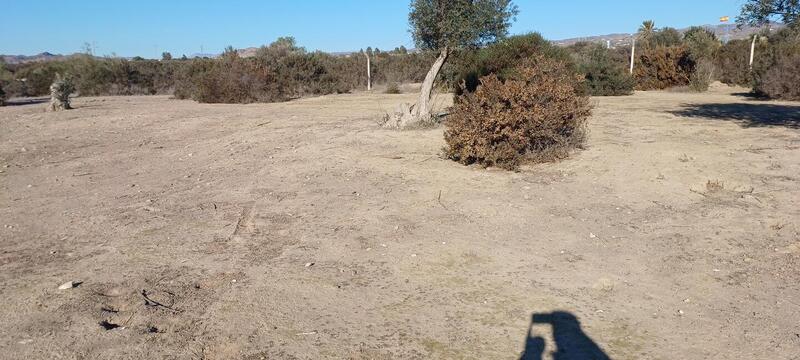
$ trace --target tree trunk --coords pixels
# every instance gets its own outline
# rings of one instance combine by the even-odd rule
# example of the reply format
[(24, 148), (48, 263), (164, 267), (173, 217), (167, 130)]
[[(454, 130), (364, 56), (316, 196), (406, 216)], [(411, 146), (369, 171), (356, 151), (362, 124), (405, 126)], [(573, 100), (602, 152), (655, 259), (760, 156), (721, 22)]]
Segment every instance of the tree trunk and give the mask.
[(449, 54), (449, 49), (445, 46), (441, 51), (438, 57), (427, 74), (421, 88), (421, 91), (413, 114), (417, 121), (423, 121), (429, 119), (431, 115), (431, 97), (435, 80), (439, 73)]
[(399, 105), (393, 114), (387, 114), (384, 118), (383, 127), (390, 128), (407, 128), (426, 123), (432, 119), (431, 97), (435, 80), (450, 53), (450, 49), (446, 47), (440, 50), (440, 54), (427, 74), (421, 88), (420, 94), (417, 103), (414, 105), (403, 103)]

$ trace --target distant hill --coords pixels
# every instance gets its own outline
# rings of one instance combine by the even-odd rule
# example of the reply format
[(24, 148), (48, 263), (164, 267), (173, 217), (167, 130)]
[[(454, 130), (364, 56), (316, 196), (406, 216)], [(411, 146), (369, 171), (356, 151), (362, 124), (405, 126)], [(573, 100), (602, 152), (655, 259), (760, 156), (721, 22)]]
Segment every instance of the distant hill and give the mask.
[(53, 54), (48, 52), (44, 52), (39, 54), (30, 56), (22, 55), (0, 55), (3, 61), (8, 64), (18, 64), (32, 62), (36, 62), (58, 60), (65, 58), (65, 56), (58, 54)]
[[(553, 41), (556, 45), (563, 46), (568, 46), (580, 42), (594, 42), (606, 44), (609, 40), (612, 47), (630, 46), (632, 40), (635, 34), (629, 33), (620, 33), (616, 34), (599, 35), (558, 40)], [(701, 26), (714, 32), (719, 39), (723, 39), (734, 40), (748, 38), (753, 34), (762, 30), (762, 28), (747, 26), (739, 28), (734, 24), (722, 25), (707, 25)], [(785, 25), (777, 23), (768, 24), (770, 31), (773, 32), (781, 29)], [(678, 29), (681, 33), (685, 32), (688, 28)]]

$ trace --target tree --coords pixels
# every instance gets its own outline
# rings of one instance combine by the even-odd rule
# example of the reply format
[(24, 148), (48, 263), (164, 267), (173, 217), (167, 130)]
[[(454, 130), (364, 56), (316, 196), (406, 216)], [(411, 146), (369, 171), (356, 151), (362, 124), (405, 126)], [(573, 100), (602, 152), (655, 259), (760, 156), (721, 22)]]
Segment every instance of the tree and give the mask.
[(682, 41), (682, 37), (679, 31), (673, 28), (669, 27), (665, 27), (656, 31), (651, 40), (652, 44), (658, 46), (673, 46), (680, 45)]
[(170, 52), (163, 52), (162, 55), (162, 60), (165, 61), (172, 60), (172, 56)]
[(774, 19), (781, 19), (785, 24), (792, 25), (797, 25), (800, 18), (800, 1), (796, 0), (747, 0), (743, 6), (740, 14), (737, 19), (738, 24), (748, 24), (758, 26), (765, 24)]
[(654, 35), (656, 30), (655, 23), (651, 20), (645, 20), (639, 28), (637, 35), (638, 39), (643, 43), (647, 43), (651, 40)]
[(488, 44), (506, 36), (512, 20), (519, 10), (510, 0), (412, 0), (410, 6), (409, 23), (414, 41), (419, 49), (437, 51), (438, 56), (425, 77), (417, 103), (413, 106), (403, 105), (393, 119), (388, 120), (386, 126), (393, 127), (404, 127), (429, 121), (432, 115), (430, 101), (434, 83), (443, 65), (454, 50), (465, 47), (475, 47)]
[(702, 60), (713, 60), (715, 54), (721, 46), (721, 44), (713, 32), (703, 27), (695, 26), (688, 29), (683, 36), (683, 41), (686, 45), (689, 51), (689, 54), (693, 61), (698, 62)]

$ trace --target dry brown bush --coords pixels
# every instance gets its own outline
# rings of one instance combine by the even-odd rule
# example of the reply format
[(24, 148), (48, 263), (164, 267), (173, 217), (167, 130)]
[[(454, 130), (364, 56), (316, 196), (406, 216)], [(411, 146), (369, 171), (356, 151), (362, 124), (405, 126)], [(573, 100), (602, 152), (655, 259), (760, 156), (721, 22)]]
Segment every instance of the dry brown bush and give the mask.
[(647, 48), (638, 56), (634, 72), (634, 76), (637, 81), (636, 90), (651, 90), (664, 89), (677, 86), (684, 86), (689, 85), (690, 77), (694, 70), (694, 62), (690, 59), (689, 54), (685, 47), (681, 46), (658, 46), (651, 48)]
[(446, 153), (448, 157), (464, 164), (478, 163), (484, 166), (496, 166), (512, 170), (524, 162), (545, 162), (565, 158), (571, 150), (581, 146), (585, 137), (585, 121), (592, 111), (587, 96), (580, 95), (584, 76), (577, 74), (562, 62), (539, 55), (535, 55), (526, 60), (502, 81), (494, 73), (480, 78), (480, 85), (475, 92), (463, 94), (457, 97), (450, 116), (446, 119), (445, 139), (447, 143)]
[(778, 58), (775, 63), (760, 79), (757, 90), (772, 98), (787, 100), (800, 100), (800, 55), (792, 57), (787, 56)]

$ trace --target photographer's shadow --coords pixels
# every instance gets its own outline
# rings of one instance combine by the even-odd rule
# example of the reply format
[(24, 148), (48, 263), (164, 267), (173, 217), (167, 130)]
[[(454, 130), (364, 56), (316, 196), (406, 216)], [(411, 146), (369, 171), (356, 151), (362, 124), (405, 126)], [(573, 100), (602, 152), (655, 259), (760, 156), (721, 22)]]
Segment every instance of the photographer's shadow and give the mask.
[(519, 360), (542, 360), (545, 353), (546, 344), (544, 338), (537, 336), (533, 333), (534, 324), (550, 324), (557, 351), (552, 353), (554, 360), (610, 360), (609, 356), (588, 336), (584, 333), (578, 320), (572, 313), (558, 311), (550, 313), (533, 314), (529, 325), (525, 343), (525, 349)]

